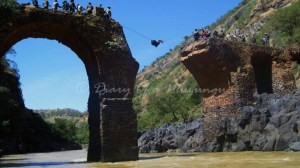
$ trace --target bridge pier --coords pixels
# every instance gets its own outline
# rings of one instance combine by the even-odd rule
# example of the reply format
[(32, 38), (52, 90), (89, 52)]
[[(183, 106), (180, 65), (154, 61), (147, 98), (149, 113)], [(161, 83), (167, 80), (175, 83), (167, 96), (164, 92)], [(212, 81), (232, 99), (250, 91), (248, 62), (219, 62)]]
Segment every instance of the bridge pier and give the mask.
[(101, 161), (106, 162), (125, 161), (134, 160), (138, 159), (137, 134), (137, 124), (136, 119), (137, 121), (136, 115), (132, 107), (132, 101), (129, 99), (123, 98), (125, 99), (104, 99), (101, 104), (100, 121), (100, 128), (102, 153), (101, 157)]

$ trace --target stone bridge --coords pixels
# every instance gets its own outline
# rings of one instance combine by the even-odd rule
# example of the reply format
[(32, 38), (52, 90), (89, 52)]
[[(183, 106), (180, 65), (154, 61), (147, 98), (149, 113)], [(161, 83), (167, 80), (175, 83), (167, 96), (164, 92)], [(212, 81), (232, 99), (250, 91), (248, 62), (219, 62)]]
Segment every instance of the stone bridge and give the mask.
[(299, 63), (300, 59), (300, 49), (283, 49), (260, 46), (242, 43), (233, 43), (217, 38), (211, 38), (207, 40), (201, 40), (185, 47), (182, 51), (181, 61), (193, 75), (197, 81), (200, 87), (204, 92), (205, 99), (204, 104), (208, 111), (218, 109), (225, 109), (230, 106), (241, 107), (252, 102), (254, 93), (262, 94), (263, 93), (271, 93), (279, 95), (290, 93), (296, 89), (295, 79), (293, 69), (297, 62)]
[[(56, 13), (32, 7), (23, 7), (18, 14), (14, 14), (9, 19), (1, 16), (0, 21), (0, 56), (2, 57), (13, 45), (22, 40), (28, 38), (43, 38), (55, 40), (67, 46), (77, 54), (84, 64), (88, 76), (90, 92), (88, 103), (90, 136), (87, 161), (115, 161), (134, 160), (138, 159), (136, 115), (132, 108), (132, 102), (133, 90), (136, 74), (138, 70), (138, 64), (133, 57), (128, 46), (121, 26), (113, 20), (107, 20), (100, 13), (104, 11), (98, 9), (97, 16), (86, 16), (75, 14), (69, 14), (61, 12)], [(33, 51), (36, 47), (32, 46)]]

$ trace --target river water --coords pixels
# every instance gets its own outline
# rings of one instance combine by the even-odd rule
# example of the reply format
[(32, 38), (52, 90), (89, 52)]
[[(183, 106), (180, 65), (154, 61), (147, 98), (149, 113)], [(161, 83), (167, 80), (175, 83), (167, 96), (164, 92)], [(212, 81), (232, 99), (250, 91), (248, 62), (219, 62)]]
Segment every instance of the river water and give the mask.
[(110, 163), (86, 163), (86, 156), (87, 154), (85, 150), (80, 150), (78, 151), (71, 151), (47, 153), (12, 155), (3, 156), (0, 160), (0, 167), (22, 167), (31, 168), (45, 167), (49, 168), (56, 167), (85, 168), (300, 168), (300, 153), (286, 152), (247, 152), (225, 153), (175, 153), (153, 154), (140, 154), (140, 160), (128, 162)]

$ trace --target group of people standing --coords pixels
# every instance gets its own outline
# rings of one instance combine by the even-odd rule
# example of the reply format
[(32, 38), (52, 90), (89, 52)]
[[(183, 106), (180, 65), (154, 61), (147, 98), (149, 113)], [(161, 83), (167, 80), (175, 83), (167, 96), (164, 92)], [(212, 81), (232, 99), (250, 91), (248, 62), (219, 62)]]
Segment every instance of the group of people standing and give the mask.
[(205, 29), (197, 30), (199, 29), (195, 29), (195, 31), (193, 33), (194, 40), (197, 41), (201, 38), (204, 39), (209, 38), (211, 36), (211, 32), (207, 29), (203, 30)]
[[(80, 14), (84, 11), (86, 11), (87, 14), (92, 14), (94, 9), (94, 7), (90, 1), (85, 9), (81, 4), (77, 4), (77, 6), (74, 1), (75, 0), (70, 0), (70, 2), (67, 2), (67, 0), (63, 0), (62, 5), (61, 7), (58, 1), (59, 0), (54, 0), (53, 4), (52, 5), (52, 11), (54, 12), (58, 11), (59, 8), (62, 8), (63, 11), (72, 12), (70, 13), (75, 13), (75, 11)], [(105, 16), (107, 19), (111, 19), (111, 8), (109, 7), (108, 6), (106, 10), (105, 8)], [(51, 6), (48, 0), (43, 0), (42, 7), (44, 9), (49, 9)], [(34, 6), (38, 8), (40, 7), (38, 3), (38, 0), (32, 0), (33, 7)], [(102, 5), (99, 6), (102, 8)]]
[[(255, 44), (253, 45), (257, 44), (257, 40), (255, 36), (252, 37), (252, 39), (249, 35), (243, 36), (245, 35), (238, 35), (238, 36), (234, 34), (227, 34), (227, 37), (226, 35), (225, 40), (233, 42), (237, 42), (250, 43)], [(262, 45), (267, 46), (269, 45), (270, 37), (271, 36), (267, 33), (264, 33), (264, 35), (261, 40), (262, 44)]]
[[(252, 37), (251, 41), (250, 38), (248, 35), (237, 35), (234, 33), (230, 33), (225, 36), (225, 33), (223, 29), (218, 29), (220, 30), (215, 30), (212, 35), (215, 37), (223, 38), (228, 41), (235, 42), (240, 42), (244, 43), (251, 42), (252, 44), (256, 44), (256, 42), (257, 42), (255, 37)], [(200, 39), (205, 39), (211, 37), (211, 34), (209, 30), (207, 29), (203, 30), (205, 29), (198, 30), (200, 29), (195, 29), (195, 31), (193, 33), (194, 40), (197, 41)], [(269, 45), (270, 37), (271, 36), (267, 33), (265, 33), (261, 40), (262, 41), (262, 45), (267, 46)]]

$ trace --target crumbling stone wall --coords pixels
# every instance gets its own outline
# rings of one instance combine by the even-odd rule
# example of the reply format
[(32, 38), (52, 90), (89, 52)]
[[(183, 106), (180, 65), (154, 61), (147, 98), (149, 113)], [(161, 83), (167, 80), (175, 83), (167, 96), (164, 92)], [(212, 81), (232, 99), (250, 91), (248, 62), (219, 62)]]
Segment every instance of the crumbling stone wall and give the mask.
[[(207, 40), (201, 40), (183, 48), (182, 53), (181, 61), (192, 74), (195, 77), (201, 89), (206, 88), (213, 89), (220, 88), (224, 89), (224, 92), (218, 95), (204, 94), (205, 98), (204, 103), (207, 112), (211, 110), (209, 109), (224, 107), (221, 103), (207, 103), (208, 101), (215, 100), (215, 102), (222, 102), (229, 92), (231, 92), (231, 106), (240, 107), (252, 103), (254, 93), (262, 94), (263, 93), (273, 93), (276, 95), (280, 95), (290, 93), (296, 89), (295, 81), (292, 69), (291, 67), (292, 61), (298, 61), (300, 57), (300, 53), (299, 50), (284, 49), (278, 49), (241, 43), (233, 43), (217, 38), (211, 38)], [(226, 106), (230, 105), (227, 101)], [(219, 96), (223, 94), (225, 96)]]
[[(88, 153), (88, 161), (113, 161), (134, 160), (138, 159), (137, 140), (136, 115), (132, 109), (132, 103), (133, 89), (138, 68), (138, 64), (132, 56), (124, 35), (121, 25), (113, 20), (108, 20), (101, 15), (99, 16), (71, 14), (60, 12), (53, 12), (32, 7), (25, 7), (8, 21), (0, 17), (0, 57), (15, 44), (20, 41), (29, 37), (36, 38), (43, 38), (56, 40), (72, 49), (84, 63), (87, 73), (89, 82), (90, 94), (88, 102), (90, 138)], [(99, 14), (104, 13), (101, 11), (95, 12)], [(113, 127), (110, 126), (113, 122)]]
[(272, 64), (272, 72), (273, 88), (273, 92), (278, 95), (283, 95), (288, 91), (292, 91), (296, 89), (296, 86), (294, 77), (293, 70), (291, 66), (291, 62), (283, 63), (279, 63), (274, 61)]
[(245, 66), (247, 67), (239, 68), (236, 72), (232, 72), (231, 79), (232, 84), (234, 89), (232, 97), (234, 97), (234, 103), (239, 106), (241, 106), (245, 105), (249, 103), (249, 101), (252, 101), (252, 97), (255, 90), (254, 72), (252, 66)]

